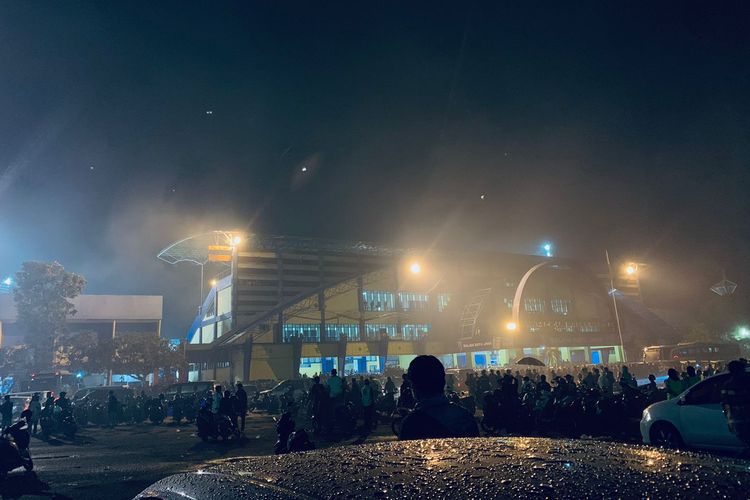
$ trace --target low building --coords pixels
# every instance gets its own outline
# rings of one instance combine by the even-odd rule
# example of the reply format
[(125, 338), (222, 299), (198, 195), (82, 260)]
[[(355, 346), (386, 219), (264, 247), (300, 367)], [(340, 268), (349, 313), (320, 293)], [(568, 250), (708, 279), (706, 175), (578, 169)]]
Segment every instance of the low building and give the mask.
[[(83, 332), (96, 332), (102, 335), (114, 336), (134, 332), (152, 333), (159, 336), (161, 331), (163, 296), (139, 295), (81, 295), (71, 300), (77, 312), (67, 319), (66, 330), (72, 334)], [(0, 347), (16, 345), (24, 343), (24, 333), (17, 322), (17, 310), (12, 294), (1, 294), (0, 299)]]

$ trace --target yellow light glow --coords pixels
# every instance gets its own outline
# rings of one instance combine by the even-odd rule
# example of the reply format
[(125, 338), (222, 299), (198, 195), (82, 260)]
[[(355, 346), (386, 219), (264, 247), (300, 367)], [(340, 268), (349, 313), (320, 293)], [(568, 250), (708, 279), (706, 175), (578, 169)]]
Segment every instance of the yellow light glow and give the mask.
[(506, 329), (509, 331), (514, 331), (517, 329), (517, 325), (516, 323), (511, 321), (511, 322), (506, 323)]
[(213, 287), (215, 287), (217, 284), (217, 280), (213, 279), (210, 281), (210, 285)]
[(626, 266), (625, 271), (628, 275), (633, 275), (637, 272), (638, 268), (637, 264), (631, 263)]
[(233, 245), (237, 246), (238, 245), (242, 242), (242, 238), (240, 236), (236, 235), (234, 237), (233, 235), (232, 241)]
[(422, 269), (420, 264), (417, 262), (413, 262), (410, 266), (410, 272), (413, 274), (417, 274), (421, 273)]

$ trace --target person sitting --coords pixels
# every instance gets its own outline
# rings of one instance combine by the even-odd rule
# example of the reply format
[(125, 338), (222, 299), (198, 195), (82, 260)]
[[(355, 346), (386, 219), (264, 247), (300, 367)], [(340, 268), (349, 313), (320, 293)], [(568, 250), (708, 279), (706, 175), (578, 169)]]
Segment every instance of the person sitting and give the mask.
[(409, 365), (408, 376), (417, 401), (415, 409), (404, 418), (399, 439), (403, 440), (458, 437), (474, 437), (479, 436), (478, 426), (474, 418), (467, 410), (460, 406), (449, 402), (444, 393), (445, 379), (445, 371), (443, 365), (436, 357), (427, 355), (419, 355)]

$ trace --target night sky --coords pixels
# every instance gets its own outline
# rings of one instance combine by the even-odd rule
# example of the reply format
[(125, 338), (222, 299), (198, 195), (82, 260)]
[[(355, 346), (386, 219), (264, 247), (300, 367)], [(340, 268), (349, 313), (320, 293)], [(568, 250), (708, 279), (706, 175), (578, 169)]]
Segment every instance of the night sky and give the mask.
[(395, 245), (477, 248), (533, 253), (544, 240), (553, 241), (559, 255), (602, 261), (605, 247), (616, 257), (649, 263), (649, 278), (663, 301), (687, 305), (711, 296), (706, 287), (726, 276), (744, 287), (750, 286), (747, 250), (750, 240), (750, 7), (720, 2), (299, 2), (53, 2), (0, 0), (0, 275), (12, 274), (25, 259), (55, 259), (89, 279), (88, 293), (153, 293), (165, 295), (165, 336), (183, 336), (198, 302), (196, 268), (167, 266), (155, 257), (171, 241), (205, 230), (235, 228), (266, 233), (377, 241)]

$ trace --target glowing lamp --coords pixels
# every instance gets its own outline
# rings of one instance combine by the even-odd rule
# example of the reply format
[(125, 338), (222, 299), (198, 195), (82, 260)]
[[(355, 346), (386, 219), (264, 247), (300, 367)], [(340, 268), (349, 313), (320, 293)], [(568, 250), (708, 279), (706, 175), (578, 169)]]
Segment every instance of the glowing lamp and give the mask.
[(420, 264), (417, 262), (412, 262), (409, 268), (411, 273), (413, 274), (417, 274), (421, 273), (422, 269)]
[(505, 324), (507, 330), (512, 332), (517, 330), (518, 326), (516, 323), (511, 321)]

